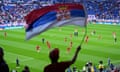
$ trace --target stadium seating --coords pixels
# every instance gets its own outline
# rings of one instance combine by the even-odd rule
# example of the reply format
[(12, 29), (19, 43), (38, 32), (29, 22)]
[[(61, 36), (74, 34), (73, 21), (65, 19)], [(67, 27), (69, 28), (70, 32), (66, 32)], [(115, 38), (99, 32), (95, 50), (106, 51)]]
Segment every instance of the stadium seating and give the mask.
[[(9, 1), (0, 3), (0, 24), (4, 24), (16, 21), (17, 20), (24, 20), (24, 16), (30, 12), (31, 11), (35, 9), (41, 8), (43, 6), (49, 5), (50, 2), (52, 5), (52, 2), (56, 3), (61, 2), (62, 2), (62, 0), (58, 0), (55, 2), (53, 1), (55, 0), (19, 0), (21, 1), (17, 0), (9, 0)], [(83, 0), (75, 0), (75, 2), (79, 2), (84, 4), (86, 6), (88, 15), (94, 15), (97, 17), (95, 18), (102, 19), (118, 19), (119, 21), (120, 17), (119, 7), (119, 3), (118, 1), (108, 0), (103, 1), (101, 0), (92, 1), (90, 0), (83, 1), (85, 0), (81, 1)], [(73, 2), (73, 0), (67, 0), (64, 2)]]

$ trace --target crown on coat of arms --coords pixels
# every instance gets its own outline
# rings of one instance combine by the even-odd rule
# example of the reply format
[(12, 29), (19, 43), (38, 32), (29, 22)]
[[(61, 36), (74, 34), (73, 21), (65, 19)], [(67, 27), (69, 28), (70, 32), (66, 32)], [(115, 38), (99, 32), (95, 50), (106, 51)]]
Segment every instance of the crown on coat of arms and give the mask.
[(67, 6), (61, 6), (60, 5), (59, 10), (66, 10), (67, 8)]

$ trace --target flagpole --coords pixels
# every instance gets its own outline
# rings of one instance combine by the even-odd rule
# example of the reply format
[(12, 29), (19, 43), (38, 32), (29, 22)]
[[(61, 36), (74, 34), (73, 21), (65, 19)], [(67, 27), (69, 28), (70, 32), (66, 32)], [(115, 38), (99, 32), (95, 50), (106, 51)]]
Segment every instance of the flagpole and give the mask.
[(85, 21), (85, 33), (80, 44), (81, 45), (82, 45), (87, 34), (87, 20), (88, 14), (87, 16), (87, 11), (84, 5), (82, 4), (84, 8), (85, 12), (85, 18), (86, 16)]
[(81, 46), (82, 45), (87, 34), (87, 25), (85, 28), (85, 32), (81, 42), (80, 45)]

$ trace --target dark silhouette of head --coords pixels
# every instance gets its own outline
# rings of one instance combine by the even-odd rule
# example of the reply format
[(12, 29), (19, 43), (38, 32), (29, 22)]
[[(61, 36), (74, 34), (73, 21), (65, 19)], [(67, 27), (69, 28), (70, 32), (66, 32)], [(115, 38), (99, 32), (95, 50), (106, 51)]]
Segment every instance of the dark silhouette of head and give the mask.
[(25, 66), (23, 71), (21, 72), (30, 72), (29, 67), (27, 66)]
[(49, 53), (49, 57), (50, 57), (52, 63), (57, 63), (59, 58), (59, 50), (60, 49), (56, 48), (54, 49)]
[(29, 70), (29, 67), (27, 66), (25, 66), (25, 70)]
[(100, 64), (103, 64), (103, 61), (99, 61)]

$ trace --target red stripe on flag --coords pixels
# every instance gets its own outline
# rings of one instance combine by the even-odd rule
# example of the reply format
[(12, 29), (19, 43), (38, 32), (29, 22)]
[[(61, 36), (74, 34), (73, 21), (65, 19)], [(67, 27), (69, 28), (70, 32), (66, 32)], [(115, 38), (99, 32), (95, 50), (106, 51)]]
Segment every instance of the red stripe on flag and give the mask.
[(41, 16), (42, 16), (47, 13), (51, 11), (58, 11), (60, 6), (66, 6), (68, 10), (75, 9), (83, 9), (84, 10), (83, 6), (79, 4), (66, 3), (64, 4), (56, 4), (51, 6), (47, 6), (40, 9), (34, 10), (31, 12), (26, 16), (25, 15), (26, 24), (32, 24), (32, 22), (33, 22)]

